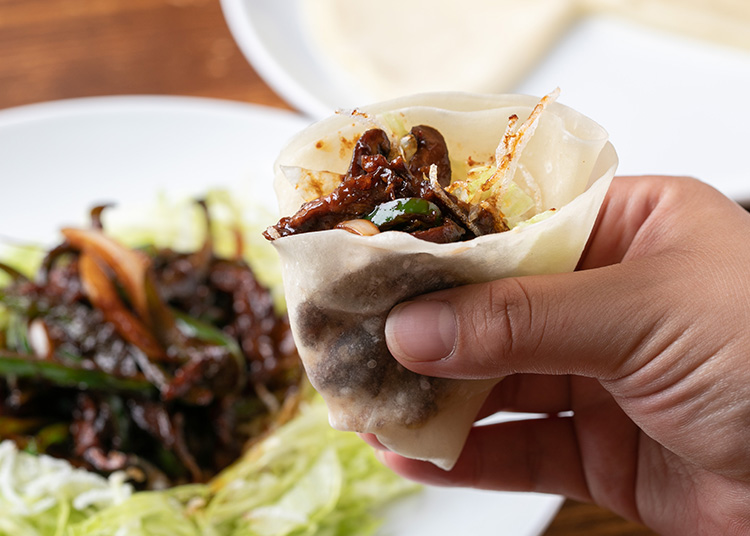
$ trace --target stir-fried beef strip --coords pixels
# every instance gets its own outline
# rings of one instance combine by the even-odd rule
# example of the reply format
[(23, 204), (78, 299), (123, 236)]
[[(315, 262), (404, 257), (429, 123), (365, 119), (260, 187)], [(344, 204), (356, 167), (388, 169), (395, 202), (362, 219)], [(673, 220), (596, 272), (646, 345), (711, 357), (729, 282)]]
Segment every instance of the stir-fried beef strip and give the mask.
[(286, 316), (276, 313), (269, 291), (259, 283), (239, 252), (234, 260), (219, 258), (214, 254), (207, 211), (208, 237), (202, 248), (192, 254), (150, 247), (131, 251), (103, 235), (99, 207), (92, 212), (93, 230), (65, 231), (66, 241), (48, 253), (35, 281), (0, 263), (0, 267), (13, 281), (0, 291), (0, 302), (8, 319), (0, 331), (0, 439), (11, 439), (29, 450), (65, 458), (76, 465), (106, 474), (123, 469), (141, 488), (157, 488), (185, 482), (205, 481), (236, 459), (248, 442), (256, 439), (294, 403), (302, 372)]
[[(363, 133), (355, 145), (349, 168), (340, 185), (330, 194), (307, 202), (294, 215), (285, 217), (263, 234), (270, 240), (294, 234), (331, 229), (350, 221), (364, 218), (374, 222), (384, 210), (390, 214), (381, 224), (376, 224), (379, 231), (396, 230), (411, 233), (420, 239), (442, 243), (469, 239), (496, 231), (496, 222), (491, 213), (481, 208), (472, 208), (443, 189), (451, 180), (451, 167), (447, 146), (443, 137), (436, 129), (425, 125), (419, 125), (412, 128), (399, 148), (393, 148), (387, 135), (382, 129), (371, 129)], [(436, 171), (437, 187), (429, 179), (433, 165)], [(405, 200), (394, 206), (385, 205), (396, 200)], [(419, 203), (420, 199), (430, 204)]]

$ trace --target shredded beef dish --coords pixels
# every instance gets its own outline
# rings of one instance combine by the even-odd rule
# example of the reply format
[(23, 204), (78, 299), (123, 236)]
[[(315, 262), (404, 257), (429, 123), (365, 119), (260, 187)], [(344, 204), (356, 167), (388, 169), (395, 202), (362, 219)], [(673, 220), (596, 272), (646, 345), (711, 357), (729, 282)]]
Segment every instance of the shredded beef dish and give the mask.
[(4, 263), (0, 269), (10, 275), (11, 283), (0, 290), (0, 301), (5, 317), (0, 335), (0, 439), (10, 439), (28, 451), (64, 458), (76, 465), (104, 474), (122, 470), (140, 489), (154, 489), (190, 482), (204, 482), (238, 458), (245, 446), (292, 413), (303, 374), (285, 315), (276, 314), (269, 290), (260, 285), (242, 256), (241, 245), (233, 259), (218, 258), (214, 253), (207, 208), (201, 203), (206, 215), (207, 237), (199, 251), (184, 253), (152, 247), (130, 250), (107, 236), (101, 227), (101, 206), (92, 212), (92, 229), (63, 229), (64, 242), (48, 253), (37, 276), (31, 280)]

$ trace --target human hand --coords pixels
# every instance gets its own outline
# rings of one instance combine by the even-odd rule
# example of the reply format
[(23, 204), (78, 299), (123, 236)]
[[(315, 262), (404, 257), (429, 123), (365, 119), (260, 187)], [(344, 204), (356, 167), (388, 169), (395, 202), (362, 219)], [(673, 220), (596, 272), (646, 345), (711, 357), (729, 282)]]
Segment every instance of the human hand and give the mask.
[(750, 531), (750, 214), (711, 188), (695, 180), (663, 177), (615, 178), (577, 273), (520, 277), (436, 292), (395, 307), (388, 319), (385, 333), (391, 353), (406, 367), (418, 373), (451, 378), (484, 378), (505, 376), (488, 399), (480, 417), (501, 410), (549, 414), (547, 418), (474, 427), (455, 468), (447, 473), (428, 463), (411, 460), (383, 451), (379, 457), (393, 470), (415, 480), (433, 484), (558, 493), (580, 500), (592, 501), (665, 534), (738, 534)]

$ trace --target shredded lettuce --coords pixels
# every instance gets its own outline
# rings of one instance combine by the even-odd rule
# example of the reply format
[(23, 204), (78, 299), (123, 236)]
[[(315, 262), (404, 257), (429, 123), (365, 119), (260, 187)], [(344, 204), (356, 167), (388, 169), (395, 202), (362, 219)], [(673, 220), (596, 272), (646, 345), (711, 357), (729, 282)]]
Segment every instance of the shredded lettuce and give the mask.
[(389, 137), (393, 140), (400, 140), (409, 133), (409, 128), (407, 126), (405, 118), (402, 113), (394, 112), (381, 114), (380, 118), (384, 124), (383, 126), (385, 131), (389, 133)]
[(523, 221), (518, 223), (515, 227), (515, 229), (521, 229), (530, 225), (543, 221), (552, 216), (556, 213), (556, 208), (552, 208), (545, 211), (535, 215)]
[(3, 441), (0, 445), (0, 534), (12, 536), (66, 535), (68, 527), (103, 509), (125, 502), (132, 494), (132, 487), (125, 482), (125, 475), (118, 472), (108, 478), (71, 466), (67, 461), (55, 459), (48, 456), (37, 456), (18, 450), (12, 441)]
[(520, 187), (515, 182), (511, 181), (498, 199), (498, 208), (504, 216), (509, 228), (513, 228), (520, 223), (527, 220), (527, 216), (531, 210), (536, 207), (534, 200)]
[(204, 529), (209, 527), (217, 534), (255, 534), (262, 536), (317, 534), (349, 534), (341, 530), (343, 526), (369, 526), (373, 525), (372, 510), (396, 497), (416, 489), (415, 485), (395, 476), (378, 462), (371, 451), (355, 434), (335, 431), (327, 424), (327, 412), (322, 402), (316, 401), (302, 410), (301, 415), (274, 433), (268, 440), (248, 453), (241, 462), (218, 477), (212, 485), (216, 493), (206, 508)]
[(499, 182), (489, 189), (482, 191), (482, 186), (496, 173), (496, 167), (492, 165), (483, 165), (470, 168), (465, 180), (457, 180), (451, 183), (446, 189), (460, 200), (467, 203), (493, 202), (492, 208), (501, 213), (509, 228), (513, 228), (521, 222), (529, 218), (536, 204), (533, 198), (517, 184), (511, 180), (504, 186)]

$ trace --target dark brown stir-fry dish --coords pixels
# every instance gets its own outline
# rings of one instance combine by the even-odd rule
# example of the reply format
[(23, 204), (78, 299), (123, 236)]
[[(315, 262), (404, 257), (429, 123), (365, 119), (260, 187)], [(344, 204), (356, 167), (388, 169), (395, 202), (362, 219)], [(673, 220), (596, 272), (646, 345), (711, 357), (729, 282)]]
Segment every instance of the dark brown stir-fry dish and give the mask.
[[(393, 147), (386, 133), (380, 129), (372, 129), (365, 132), (356, 143), (349, 168), (340, 185), (330, 194), (305, 203), (296, 214), (283, 218), (264, 233), (267, 239), (272, 240), (293, 234), (339, 228), (358, 234), (368, 235), (390, 230), (407, 232), (423, 240), (440, 243), (468, 240), (481, 235), (504, 231), (508, 228), (502, 216), (484, 207), (463, 202), (446, 190), (451, 181), (451, 165), (444, 137), (435, 128), (421, 125), (414, 127), (398, 147)], [(436, 182), (429, 179), (432, 166), (436, 168)]]
[(63, 229), (64, 243), (48, 253), (37, 277), (32, 281), (5, 264), (0, 266), (13, 281), (0, 291), (0, 298), (7, 317), (0, 339), (0, 439), (11, 439), (27, 450), (65, 458), (76, 465), (105, 474), (123, 469), (140, 488), (158, 488), (181, 483), (205, 481), (237, 458), (245, 445), (291, 412), (302, 373), (286, 317), (276, 314), (269, 292), (257, 282), (249, 266), (241, 258), (241, 245), (235, 259), (221, 259), (214, 255), (207, 209), (208, 237), (200, 250), (187, 254), (163, 248), (127, 249), (102, 231), (99, 208), (92, 211), (92, 229)]

